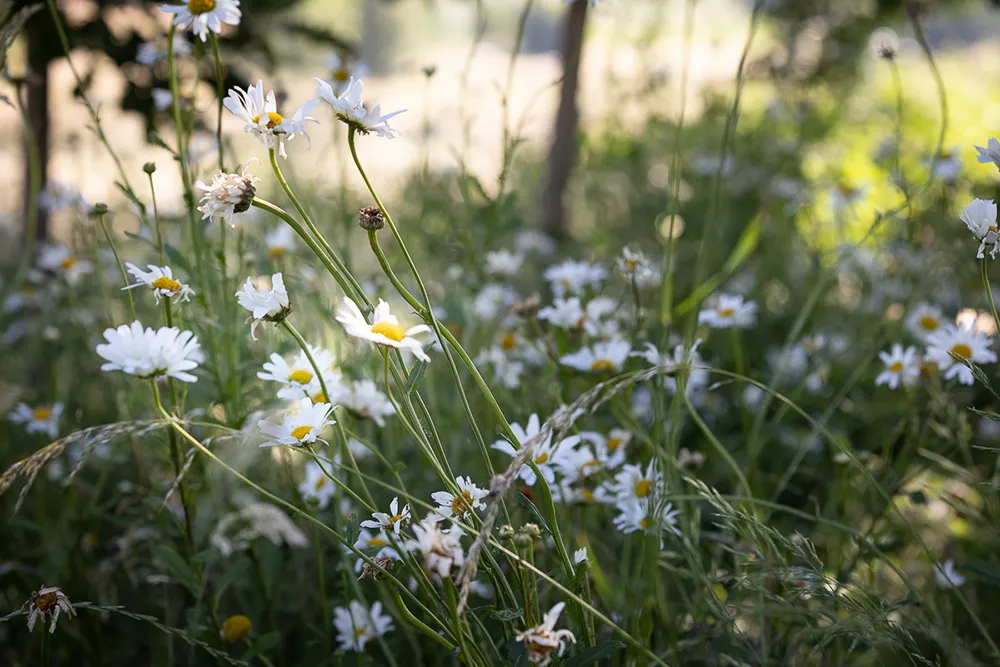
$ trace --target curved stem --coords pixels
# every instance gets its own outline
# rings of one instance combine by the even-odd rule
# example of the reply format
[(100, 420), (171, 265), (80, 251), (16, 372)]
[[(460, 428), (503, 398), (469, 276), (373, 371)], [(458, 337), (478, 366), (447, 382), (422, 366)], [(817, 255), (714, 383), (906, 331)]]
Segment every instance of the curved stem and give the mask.
[(210, 39), (213, 51), (215, 66), (217, 97), (217, 129), (216, 133), (218, 154), (218, 167), (220, 171), (225, 171), (224, 166), (224, 153), (222, 139), (222, 126), (224, 91), (223, 67), (219, 47), (217, 34), (210, 30)]
[(988, 260), (984, 252), (984, 256), (981, 263), (981, 275), (992, 315), (996, 326), (998, 334), (1000, 334), (1000, 317), (997, 312), (991, 287), (988, 276), (988, 267), (987, 262)]
[(102, 231), (110, 247), (121, 274), (122, 278), (129, 304), (131, 317), (131, 321), (136, 321), (136, 314), (134, 300), (132, 295), (132, 291), (129, 287), (129, 283), (127, 274), (122, 263), (116, 247), (105, 222), (104, 217), (104, 213), (96, 213)]

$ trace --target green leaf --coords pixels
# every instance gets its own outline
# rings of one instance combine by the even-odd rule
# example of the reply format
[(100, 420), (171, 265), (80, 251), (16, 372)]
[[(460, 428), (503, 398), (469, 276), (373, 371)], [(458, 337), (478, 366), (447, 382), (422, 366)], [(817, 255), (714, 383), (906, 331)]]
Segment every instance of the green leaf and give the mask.
[(184, 558), (171, 546), (164, 544), (160, 544), (155, 547), (154, 551), (156, 559), (164, 570), (172, 577), (187, 588), (191, 592), (197, 596), (200, 589), (197, 576), (194, 571)]
[(410, 395), (413, 391), (415, 391), (418, 385), (423, 378), (428, 364), (422, 361), (417, 361), (411, 369), (408, 375), (405, 392)]
[(613, 640), (609, 640), (600, 643), (593, 647), (581, 651), (565, 662), (564, 667), (586, 667), (594, 664), (601, 660), (609, 658), (618, 651), (625, 648), (625, 644), (621, 642)]
[(675, 307), (675, 316), (681, 316), (697, 307), (700, 303), (720, 286), (749, 256), (756, 248), (759, 242), (762, 229), (763, 218), (759, 216), (753, 219), (744, 230), (734, 249), (720, 271), (696, 287), (688, 297)]

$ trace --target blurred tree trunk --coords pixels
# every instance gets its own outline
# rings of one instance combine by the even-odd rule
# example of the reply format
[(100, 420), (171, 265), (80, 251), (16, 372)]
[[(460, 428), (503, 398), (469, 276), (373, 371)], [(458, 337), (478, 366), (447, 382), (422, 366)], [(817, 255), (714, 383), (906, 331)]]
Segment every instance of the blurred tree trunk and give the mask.
[(577, 0), (570, 6), (566, 20), (562, 48), (562, 59), (564, 67), (564, 74), (561, 85), (559, 106), (557, 114), (541, 205), (541, 223), (543, 231), (557, 238), (565, 236), (565, 218), (564, 195), (570, 172), (574, 164), (576, 155), (576, 133), (579, 116), (576, 101), (588, 0)]
[[(30, 125), (35, 138), (43, 188), (46, 184), (49, 149), (48, 71), (51, 46), (50, 42), (54, 39), (51, 17), (47, 12), (43, 11), (35, 14), (26, 24), (24, 35), (26, 41), (27, 61), (27, 73), (25, 85), (25, 97), (27, 121)], [(23, 161), (24, 175), (23, 210), (26, 216), (32, 195), (31, 188), (31, 167), (28, 153), (26, 148)], [(48, 213), (40, 208), (38, 214), (36, 236), (37, 240), (44, 240), (49, 236)]]

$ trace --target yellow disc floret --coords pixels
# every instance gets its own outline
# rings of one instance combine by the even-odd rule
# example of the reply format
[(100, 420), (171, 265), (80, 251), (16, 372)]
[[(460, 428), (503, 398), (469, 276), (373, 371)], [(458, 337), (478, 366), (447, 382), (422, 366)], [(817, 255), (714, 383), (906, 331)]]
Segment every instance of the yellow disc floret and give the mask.
[(189, 12), (192, 14), (199, 15), (212, 11), (215, 7), (215, 0), (189, 0), (187, 4)]
[(650, 480), (643, 479), (635, 484), (635, 495), (638, 497), (647, 497), (650, 492), (652, 484)]
[(169, 292), (178, 292), (182, 287), (181, 283), (166, 276), (162, 276), (152, 282), (151, 286), (155, 289), (163, 290)]
[(607, 359), (596, 359), (592, 364), (590, 369), (594, 372), (601, 372), (611, 370), (614, 366), (613, 362)]
[(292, 430), (291, 435), (294, 438), (300, 441), (310, 433), (313, 427), (307, 425), (303, 425), (296, 428)]
[(955, 344), (951, 349), (951, 353), (959, 357), (964, 359), (968, 359), (972, 356), (972, 352), (971, 348), (967, 345), (963, 343)]
[(301, 369), (297, 369), (289, 374), (288, 378), (290, 382), (294, 382), (300, 384), (306, 384), (310, 382), (313, 377), (313, 373), (307, 370)]
[(373, 333), (382, 335), (389, 339), (397, 342), (402, 341), (405, 335), (405, 330), (397, 324), (383, 321), (377, 323), (372, 326), (371, 331)]
[(227, 618), (223, 625), (221, 632), (224, 641), (231, 644), (239, 642), (247, 638), (252, 628), (252, 624), (249, 618), (243, 615), (235, 615)]

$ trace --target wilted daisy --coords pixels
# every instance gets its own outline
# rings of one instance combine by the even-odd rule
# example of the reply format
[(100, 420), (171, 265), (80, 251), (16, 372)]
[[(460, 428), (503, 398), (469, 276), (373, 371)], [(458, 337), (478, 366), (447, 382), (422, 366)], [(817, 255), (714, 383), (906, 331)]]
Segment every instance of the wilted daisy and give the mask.
[(518, 298), (517, 292), (508, 286), (491, 283), (484, 286), (473, 299), (473, 310), (481, 320), (492, 320), (508, 310), (510, 306), (516, 302)]
[(449, 530), (443, 530), (438, 522), (440, 517), (431, 515), (412, 527), (416, 540), (408, 541), (406, 545), (408, 550), (420, 553), (423, 557), (423, 568), (429, 572), (436, 574), (443, 579), (450, 576), (452, 568), (458, 568), (462, 566), (465, 560), (465, 554), (459, 539), (465, 534), (458, 527), (453, 525)]
[(137, 282), (121, 289), (128, 290), (145, 285), (151, 288), (157, 304), (162, 297), (177, 298), (187, 302), (194, 292), (189, 286), (174, 279), (171, 268), (167, 266), (161, 267), (152, 264), (147, 265), (148, 271), (144, 271), (130, 262), (125, 262), (125, 266), (130, 274), (136, 278)]
[(582, 547), (575, 551), (573, 557), (574, 564), (579, 565), (589, 562), (587, 547)]
[(307, 501), (313, 501), (318, 509), (325, 509), (328, 505), (330, 500), (336, 492), (336, 485), (330, 479), (320, 464), (315, 461), (308, 461), (305, 467), (305, 476), (303, 480), (298, 486), (298, 490), (303, 499)]
[(57, 402), (51, 405), (43, 405), (33, 408), (24, 403), (18, 403), (13, 411), (8, 414), (8, 419), (15, 423), (24, 424), (26, 432), (30, 434), (35, 433), (45, 434), (49, 439), (55, 439), (58, 435), (59, 430), (58, 423), (63, 410), (63, 403)]
[(547, 665), (554, 656), (562, 656), (567, 643), (575, 643), (576, 639), (572, 632), (566, 629), (556, 630), (555, 626), (566, 604), (560, 602), (555, 605), (544, 615), (542, 623), (537, 626), (516, 633), (515, 640), (523, 643), (530, 662), (537, 665)]
[(207, 40), (209, 30), (217, 34), (221, 33), (223, 24), (238, 26), (241, 17), (240, 0), (189, 0), (185, 3), (180, 5), (160, 5), (161, 11), (174, 15), (172, 22), (178, 28), (182, 30), (190, 27), (193, 33), (199, 36), (203, 42)]
[(746, 328), (753, 327), (756, 323), (757, 304), (752, 301), (745, 302), (742, 295), (734, 295), (720, 294), (714, 307), (704, 309), (699, 312), (698, 322), (707, 324), (712, 328)]
[(449, 491), (439, 491), (431, 494), (432, 499), (440, 506), (435, 510), (440, 517), (454, 518), (456, 520), (463, 520), (468, 513), (474, 510), (483, 510), (486, 506), (482, 499), (489, 495), (488, 490), (482, 489), (473, 483), (470, 477), (458, 476), (455, 481), (460, 493), (456, 494)]
[(200, 180), (196, 183), (196, 187), (205, 192), (200, 201), (198, 209), (203, 215), (203, 219), (216, 218), (221, 217), (227, 225), (233, 225), (232, 219), (234, 214), (246, 212), (250, 207), (256, 191), (256, 185), (259, 180), (255, 175), (246, 173), (246, 163), (238, 173), (219, 172), (214, 176), (211, 184), (206, 184)]
[(309, 544), (309, 540), (286, 513), (276, 506), (264, 502), (250, 501), (245, 504), (241, 510), (221, 516), (210, 537), (210, 544), (226, 557), (236, 552), (248, 550), (255, 539), (263, 537), (276, 546), (287, 545), (294, 548), (306, 548)]
[(76, 285), (82, 277), (92, 272), (94, 267), (90, 261), (80, 259), (74, 255), (68, 247), (61, 245), (48, 244), (40, 248), (36, 264), (42, 270), (62, 278), (70, 285)]
[(106, 371), (118, 370), (145, 379), (164, 376), (171, 377), (186, 382), (195, 382), (197, 378), (187, 372), (196, 368), (204, 359), (196, 336), (190, 331), (181, 331), (175, 327), (162, 327), (155, 331), (151, 328), (144, 328), (139, 321), (105, 330), (103, 335), (108, 343), (97, 345), (96, 353), (107, 361), (100, 369)]
[(314, 443), (318, 441), (327, 444), (320, 436), (326, 427), (335, 423), (331, 418), (332, 406), (328, 403), (315, 403), (309, 398), (302, 398), (297, 404), (298, 410), (292, 414), (285, 414), (280, 424), (263, 419), (258, 421), (258, 427), (262, 434), (271, 439), (260, 446), (291, 445), (295, 446)]
[(372, 513), (372, 518), (361, 522), (362, 527), (380, 530), (391, 530), (398, 536), (403, 526), (410, 521), (410, 508), (407, 503), (400, 512), (399, 508), (398, 497), (394, 497), (389, 506), (389, 513), (377, 512)]
[(60, 613), (64, 612), (70, 616), (75, 616), (76, 612), (67, 596), (57, 587), (44, 587), (33, 593), (23, 606), (21, 610), (30, 612), (26, 623), (30, 633), (39, 619), (44, 623), (48, 622), (50, 634), (55, 632)]
[[(304, 351), (300, 351), (290, 364), (281, 356), (275, 353), (270, 354), (270, 361), (263, 364), (263, 371), (257, 373), (258, 378), (280, 383), (284, 386), (278, 392), (278, 397), (290, 400), (298, 400), (305, 396), (313, 397), (315, 390), (319, 385), (315, 372), (315, 368)], [(310, 353), (316, 365), (320, 370), (327, 385), (327, 389), (334, 393), (327, 379), (340, 388), (340, 375), (330, 371), (335, 359), (329, 350), (309, 345)], [(336, 403), (338, 396), (316, 402)]]
[(363, 82), (359, 79), (351, 78), (343, 92), (337, 95), (329, 83), (316, 77), (317, 84), (315, 93), (318, 97), (332, 106), (337, 118), (363, 135), (374, 133), (381, 137), (391, 139), (399, 133), (388, 125), (387, 121), (405, 111), (401, 110), (384, 115), (380, 113), (380, 105), (375, 105), (370, 111), (364, 107), (362, 100), (363, 88)]
[(508, 277), (516, 275), (520, 269), (524, 259), (523, 254), (510, 251), (505, 249), (495, 251), (487, 252), (486, 259), (486, 273), (490, 275), (496, 275)]
[(986, 147), (977, 146), (975, 147), (978, 153), (977, 158), (977, 162), (985, 164), (993, 162), (1000, 169), (1000, 142), (995, 138), (990, 138)]
[(281, 272), (272, 275), (270, 289), (259, 289), (249, 276), (241, 289), (235, 295), (240, 306), (252, 313), (251, 337), (255, 339), (254, 334), (256, 326), (262, 321), (278, 323), (284, 320), (291, 311), (290, 302), (287, 291), (284, 285)]
[(926, 339), (928, 335), (934, 332), (947, 323), (941, 312), (940, 308), (926, 303), (918, 303), (907, 315), (905, 321), (905, 326), (913, 335), (922, 340)]
[(363, 651), (366, 644), (384, 635), (394, 629), (393, 620), (382, 612), (382, 603), (378, 601), (374, 602), (370, 609), (365, 608), (358, 600), (352, 600), (347, 608), (337, 606), (334, 610), (334, 618), (333, 623), (337, 631), (337, 641), (341, 650), (348, 651)]
[(369, 324), (355, 302), (348, 297), (344, 297), (345, 307), (338, 312), (336, 319), (344, 325), (348, 334), (381, 345), (410, 351), (419, 359), (427, 363), (431, 360), (423, 350), (423, 344), (412, 336), (431, 331), (429, 326), (422, 324), (405, 329), (399, 325), (398, 320), (390, 311), (390, 306), (381, 298), (373, 311), (373, 323)]
[[(165, 60), (168, 56), (168, 42), (166, 37), (162, 37), (153, 41), (145, 42), (139, 45), (136, 56), (136, 62), (144, 66), (152, 67), (159, 62)], [(173, 40), (174, 57), (181, 58), (192, 55), (192, 47), (184, 37), (179, 33), (175, 33)]]
[(628, 247), (624, 247), (622, 256), (616, 259), (616, 269), (629, 281), (634, 281), (639, 286), (647, 286), (659, 279), (659, 273), (642, 252), (632, 250)]
[(959, 326), (948, 324), (927, 337), (926, 361), (937, 364), (938, 369), (942, 372), (945, 380), (958, 377), (960, 383), (968, 385), (974, 384), (974, 377), (972, 371), (966, 364), (955, 360), (952, 355), (966, 361), (978, 364), (997, 362), (997, 356), (991, 349), (991, 343), (987, 335), (974, 329), (972, 322)]
[(379, 428), (385, 426), (385, 417), (395, 415), (395, 407), (387, 395), (380, 390), (377, 383), (369, 379), (362, 379), (345, 388), (340, 398), (341, 405), (360, 417), (374, 421)]
[(943, 565), (935, 563), (933, 567), (935, 581), (939, 587), (948, 589), (960, 587), (966, 582), (966, 577), (957, 572), (953, 559), (947, 559)]
[(265, 244), (271, 257), (274, 258), (280, 258), (294, 251), (296, 242), (295, 233), (292, 228), (286, 225), (281, 225), (266, 234), (265, 239)]
[(632, 351), (630, 343), (623, 339), (615, 339), (608, 341), (598, 342), (591, 346), (582, 348), (578, 351), (560, 358), (560, 363), (578, 370), (596, 373), (621, 370), (625, 362)]
[[(557, 457), (563, 455), (579, 441), (579, 436), (571, 436), (553, 444), (551, 431), (547, 431), (542, 438), (542, 428), (537, 414), (532, 414), (529, 418), (526, 429), (515, 423), (510, 424), (511, 430), (518, 440), (518, 449), (529, 445), (533, 447), (533, 461), (549, 485), (555, 481), (555, 470), (554, 466), (558, 461)], [(535, 472), (529, 465), (523, 465), (517, 475), (527, 486), (533, 486), (537, 479)], [(516, 456), (516, 449), (509, 441), (501, 439), (492, 444), (491, 448), (504, 453), (512, 457)]]
[(607, 276), (607, 271), (599, 265), (583, 261), (568, 260), (560, 264), (549, 267), (544, 273), (544, 279), (548, 281), (553, 292), (556, 297), (563, 297), (567, 294), (581, 295), (588, 288), (596, 289)]
[(976, 258), (983, 259), (985, 250), (989, 249), (991, 258), (995, 258), (1000, 247), (998, 243), (997, 218), (997, 205), (991, 200), (985, 200), (976, 198), (963, 209), (960, 218), (980, 243)]
[(633, 498), (618, 501), (615, 506), (619, 513), (613, 520), (615, 527), (622, 532), (627, 534), (639, 531), (651, 534), (657, 534), (668, 530), (678, 535), (682, 534), (677, 527), (677, 517), (680, 512), (673, 509), (670, 503), (659, 505), (654, 498)]
[(273, 90), (264, 95), (262, 80), (258, 80), (257, 85), (251, 85), (246, 91), (239, 87), (230, 90), (227, 97), (223, 102), (227, 109), (245, 122), (244, 131), (252, 134), (270, 149), (275, 149), (282, 158), (287, 158), (284, 143), (293, 139), (296, 134), (301, 134), (309, 140), (304, 126), (305, 122), (319, 122), (307, 114), (318, 104), (318, 100), (309, 100), (291, 116), (287, 117), (278, 112), (276, 98)]
[(881, 351), (879, 357), (886, 367), (876, 378), (875, 382), (876, 386), (885, 384), (891, 389), (896, 389), (900, 386), (907, 387), (913, 386), (919, 382), (922, 359), (918, 357), (916, 348), (912, 346), (905, 348), (899, 344), (894, 344), (889, 352)]

